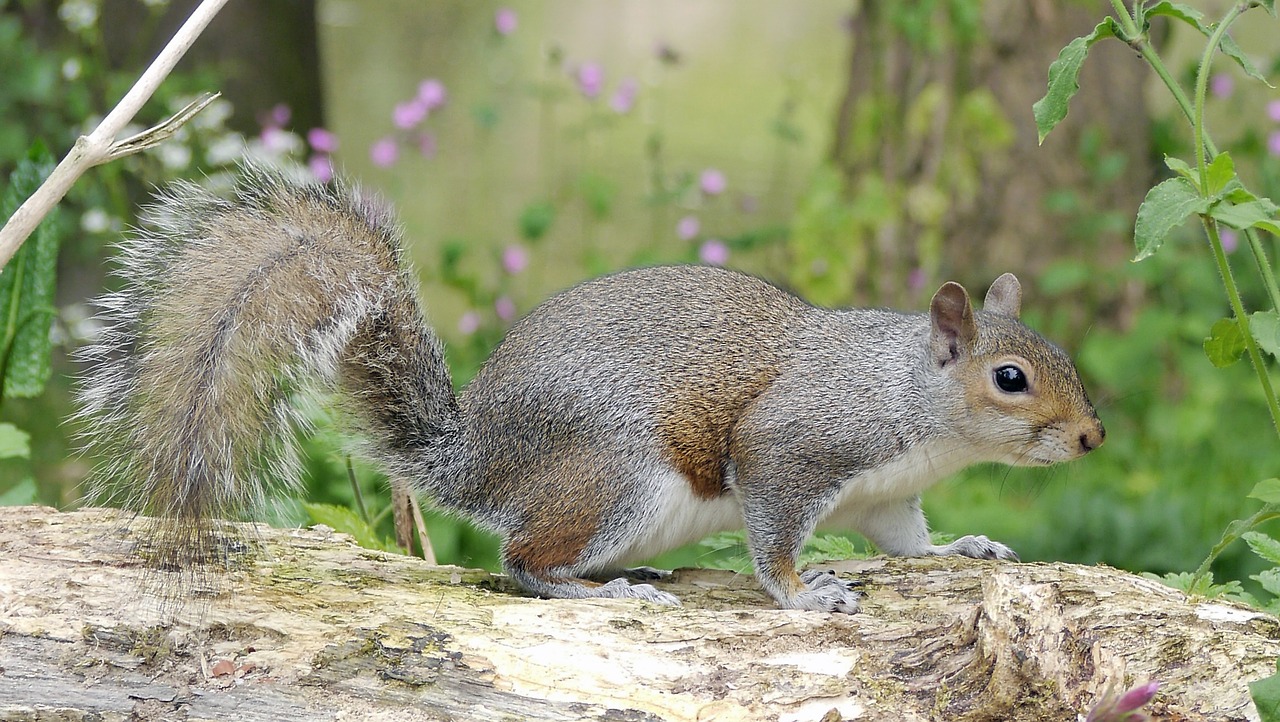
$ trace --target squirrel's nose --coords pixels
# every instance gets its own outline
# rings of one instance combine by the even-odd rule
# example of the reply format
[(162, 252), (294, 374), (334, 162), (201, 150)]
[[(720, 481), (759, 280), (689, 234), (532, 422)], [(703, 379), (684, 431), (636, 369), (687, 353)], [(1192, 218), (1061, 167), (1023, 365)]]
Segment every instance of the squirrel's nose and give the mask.
[(1087, 453), (1101, 446), (1105, 439), (1105, 430), (1099, 421), (1094, 420), (1091, 426), (1082, 431), (1079, 435), (1078, 441), (1081, 454)]

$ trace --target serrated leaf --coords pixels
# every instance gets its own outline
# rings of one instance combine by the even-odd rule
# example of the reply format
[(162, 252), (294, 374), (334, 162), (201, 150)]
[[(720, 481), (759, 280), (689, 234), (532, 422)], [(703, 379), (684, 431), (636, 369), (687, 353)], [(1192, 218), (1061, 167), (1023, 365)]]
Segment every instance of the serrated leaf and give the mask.
[(1261, 74), (1236, 43), (1230, 36), (1224, 34), (1220, 42), (1219, 47), (1224, 54), (1236, 61), (1236, 62), (1247, 75), (1262, 82), (1270, 88), (1275, 88), (1267, 80), (1265, 76)]
[(1063, 48), (1048, 70), (1048, 84), (1045, 96), (1033, 104), (1032, 108), (1038, 132), (1038, 140), (1041, 144), (1052, 129), (1066, 117), (1070, 100), (1079, 89), (1078, 77), (1089, 48), (1100, 39), (1116, 36), (1117, 25), (1113, 18), (1107, 17), (1095, 27), (1089, 35), (1076, 38)]
[(1265, 591), (1274, 596), (1280, 596), (1280, 569), (1267, 569), (1255, 575), (1250, 575), (1250, 578), (1258, 581)]
[(1135, 244), (1138, 252), (1133, 261), (1140, 261), (1154, 254), (1160, 248), (1169, 232), (1192, 215), (1208, 211), (1209, 201), (1201, 196), (1187, 179), (1179, 177), (1165, 180), (1151, 189), (1138, 210), (1135, 226)]
[(1196, 172), (1184, 161), (1175, 157), (1165, 155), (1164, 162), (1167, 167), (1190, 182), (1198, 188), (1198, 180)]
[[(1245, 533), (1242, 537), (1254, 552), (1263, 559), (1280, 566), (1280, 541), (1260, 532), (1253, 531)], [(1273, 595), (1280, 596), (1280, 592), (1269, 590)], [(1280, 570), (1272, 570), (1279, 574)], [(1279, 575), (1276, 581), (1280, 581)]]
[[(3, 396), (32, 397), (40, 394), (51, 373), (49, 332), (55, 312), (52, 306), (56, 281), (56, 265), (58, 245), (56, 210), (46, 217), (0, 273), (0, 373), (3, 377)], [(7, 219), (37, 188), (53, 167), (53, 159), (42, 145), (37, 144), (11, 174), (9, 186), (0, 200), (0, 214)]]
[(1280, 479), (1274, 478), (1270, 478), (1258, 482), (1247, 496), (1250, 498), (1256, 499), (1268, 504), (1280, 504)]
[(1220, 368), (1225, 368), (1239, 361), (1246, 349), (1245, 340), (1237, 322), (1232, 319), (1219, 319), (1211, 328), (1209, 336), (1203, 342), (1204, 352), (1214, 366)]
[(1208, 165), (1206, 169), (1207, 186), (1204, 195), (1215, 197), (1225, 189), (1230, 181), (1236, 177), (1233, 161), (1229, 153), (1224, 151), (1218, 154)]
[(1250, 315), (1249, 320), (1250, 332), (1260, 348), (1274, 356), (1280, 357), (1280, 314), (1273, 310), (1256, 312)]
[(403, 553), (395, 544), (385, 540), (357, 514), (349, 508), (327, 504), (306, 503), (302, 505), (314, 523), (327, 525), (340, 532), (351, 535), (360, 547), (391, 552)]
[(1172, 17), (1188, 24), (1205, 33), (1205, 28), (1201, 21), (1204, 16), (1199, 10), (1187, 5), (1162, 0), (1145, 8), (1145, 17), (1160, 16)]
[(1278, 209), (1268, 198), (1257, 198), (1254, 200), (1236, 204), (1225, 202), (1217, 202), (1209, 209), (1209, 215), (1225, 225), (1238, 229), (1255, 228), (1266, 230), (1274, 234), (1280, 235), (1280, 224), (1275, 217)]
[(7, 458), (30, 458), (29, 435), (11, 423), (0, 423), (0, 459)]

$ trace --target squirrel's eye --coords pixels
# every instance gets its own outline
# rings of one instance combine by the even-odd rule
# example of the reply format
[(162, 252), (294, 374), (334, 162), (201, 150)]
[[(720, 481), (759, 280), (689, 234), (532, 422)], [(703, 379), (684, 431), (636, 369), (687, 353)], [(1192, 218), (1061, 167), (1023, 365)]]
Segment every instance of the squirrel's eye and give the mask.
[(996, 385), (1003, 391), (1010, 393), (1021, 393), (1028, 391), (1028, 384), (1026, 376), (1020, 368), (1014, 365), (1004, 365), (994, 370), (994, 378)]

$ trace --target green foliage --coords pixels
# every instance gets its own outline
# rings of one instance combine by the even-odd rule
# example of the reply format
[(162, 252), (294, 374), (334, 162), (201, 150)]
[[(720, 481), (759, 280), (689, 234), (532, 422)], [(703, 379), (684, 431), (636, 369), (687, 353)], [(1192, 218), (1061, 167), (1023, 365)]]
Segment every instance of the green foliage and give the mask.
[(29, 435), (10, 423), (0, 423), (0, 459), (7, 458), (28, 458), (30, 454)]
[(382, 538), (374, 528), (354, 511), (347, 507), (328, 504), (306, 503), (302, 505), (308, 514), (312, 524), (324, 524), (340, 532), (351, 535), (358, 545), (367, 548), (396, 553), (404, 553), (393, 540)]
[[(0, 377), (3, 381), (0, 397), (32, 397), (40, 394), (51, 373), (49, 331), (56, 314), (53, 304), (58, 249), (57, 216), (55, 212), (46, 218), (0, 273)], [(0, 217), (9, 219), (22, 202), (34, 192), (53, 167), (53, 160), (46, 148), (38, 144), (10, 176), (9, 184), (0, 202)]]
[(1274, 675), (1258, 680), (1249, 683), (1251, 695), (1259, 714), (1260, 722), (1280, 722), (1280, 670)]
[(1115, 37), (1118, 29), (1115, 20), (1109, 17), (1097, 25), (1089, 35), (1076, 38), (1064, 48), (1049, 69), (1048, 89), (1045, 96), (1035, 103), (1032, 108), (1038, 132), (1039, 142), (1042, 143), (1052, 129), (1067, 116), (1069, 100), (1079, 91), (1078, 77), (1090, 47), (1101, 39)]

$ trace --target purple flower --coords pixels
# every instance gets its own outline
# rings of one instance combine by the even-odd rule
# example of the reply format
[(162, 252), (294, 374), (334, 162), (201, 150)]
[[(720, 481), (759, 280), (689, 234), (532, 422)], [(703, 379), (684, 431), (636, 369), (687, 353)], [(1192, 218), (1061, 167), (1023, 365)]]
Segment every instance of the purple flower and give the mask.
[(516, 307), (514, 302), (507, 296), (501, 296), (495, 300), (495, 311), (498, 317), (502, 320), (508, 322), (514, 319), (516, 315)]
[(290, 143), (289, 134), (280, 128), (275, 126), (267, 126), (262, 129), (260, 137), (263, 145), (268, 151), (275, 152), (283, 152), (287, 151)]
[(924, 270), (918, 267), (913, 269), (908, 273), (907, 280), (907, 285), (908, 289), (914, 292), (920, 291), (924, 286), (926, 280), (926, 276)]
[(528, 255), (526, 250), (521, 246), (517, 244), (510, 244), (504, 249), (502, 255), (502, 267), (508, 274), (515, 275), (521, 273), (528, 266)]
[(576, 77), (580, 92), (588, 99), (593, 100), (598, 97), (602, 89), (604, 81), (604, 72), (601, 66), (595, 62), (586, 62), (579, 66)]
[(385, 137), (373, 143), (370, 149), (370, 157), (373, 163), (377, 166), (383, 168), (389, 167), (397, 161), (399, 150), (394, 138), (389, 137)]
[(291, 109), (287, 104), (281, 103), (273, 107), (269, 112), (264, 125), (280, 128), (288, 124), (291, 117)]
[(428, 132), (423, 132), (417, 137), (418, 149), (423, 158), (431, 159), (435, 157), (437, 150), (436, 136), (432, 133)]
[(1268, 136), (1267, 144), (1268, 152), (1273, 156), (1280, 157), (1280, 131), (1273, 131)]
[(610, 100), (610, 108), (615, 112), (619, 114), (624, 114), (629, 112), (633, 107), (639, 87), (638, 82), (633, 78), (623, 78)]
[(685, 216), (679, 220), (676, 226), (676, 231), (679, 238), (683, 240), (691, 240), (697, 236), (700, 230), (700, 222), (698, 218), (694, 216)]
[(1229, 254), (1234, 252), (1238, 247), (1238, 236), (1237, 232), (1229, 228), (1222, 228), (1220, 232), (1220, 241), (1223, 247), (1224, 252)]
[(518, 18), (516, 12), (512, 8), (504, 7), (499, 9), (495, 12), (494, 21), (494, 26), (497, 33), (502, 36), (507, 36), (513, 33), (517, 29), (518, 23)]
[(714, 196), (722, 193), (726, 189), (727, 183), (725, 175), (720, 171), (714, 168), (710, 168), (703, 171), (700, 177), (700, 187), (703, 193)]
[(1280, 99), (1271, 101), (1267, 105), (1267, 116), (1273, 121), (1280, 122)]
[(447, 92), (442, 82), (437, 79), (426, 79), (419, 86), (417, 95), (417, 99), (422, 102), (428, 112), (444, 105), (447, 100)]
[(1151, 701), (1160, 687), (1160, 682), (1151, 682), (1135, 687), (1117, 698), (1113, 691), (1106, 692), (1090, 711), (1085, 722), (1145, 722), (1150, 719), (1148, 715), (1137, 711)]
[(469, 336), (477, 331), (475, 330), (480, 328), (480, 315), (474, 311), (466, 311), (458, 321), (458, 332), (465, 336)]
[(1213, 75), (1209, 81), (1209, 88), (1210, 92), (1214, 97), (1221, 98), (1226, 98), (1230, 96), (1234, 89), (1234, 80), (1229, 74), (1219, 73)]
[(328, 183), (333, 178), (333, 167), (331, 159), (327, 154), (322, 154), (316, 153), (308, 161), (308, 166), (312, 174), (319, 183)]
[(313, 149), (320, 153), (331, 153), (337, 150), (339, 143), (336, 134), (324, 128), (312, 128), (307, 134), (307, 138), (308, 142)]
[(711, 265), (718, 266), (722, 266), (727, 263), (729, 256), (729, 249), (720, 239), (711, 239), (703, 243), (699, 251), (699, 257), (702, 262)]
[(398, 103), (395, 107), (393, 113), (393, 123), (398, 128), (406, 130), (414, 127), (427, 118), (428, 110), (426, 103), (417, 97), (409, 101)]

